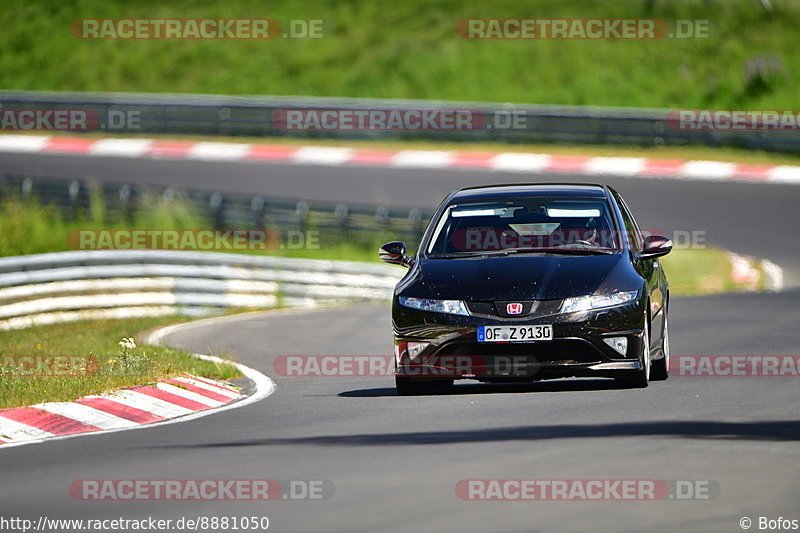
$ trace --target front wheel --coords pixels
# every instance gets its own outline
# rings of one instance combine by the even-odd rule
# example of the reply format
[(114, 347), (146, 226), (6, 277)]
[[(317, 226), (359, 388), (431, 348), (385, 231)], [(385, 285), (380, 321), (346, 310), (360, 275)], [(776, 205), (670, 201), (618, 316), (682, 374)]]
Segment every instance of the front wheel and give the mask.
[(669, 376), (669, 363), (670, 353), (667, 316), (665, 311), (664, 318), (662, 344), (661, 346), (663, 355), (661, 359), (655, 361), (652, 368), (651, 377), (652, 380), (666, 380)]
[(424, 395), (433, 394), (440, 394), (448, 392), (451, 388), (453, 384), (453, 379), (441, 379), (419, 380), (412, 378), (399, 376), (395, 376), (397, 395), (404, 396)]
[(646, 320), (642, 340), (643, 345), (640, 360), (642, 368), (624, 377), (617, 379), (626, 386), (634, 388), (646, 388), (650, 382), (651, 362), (649, 328), (649, 324)]

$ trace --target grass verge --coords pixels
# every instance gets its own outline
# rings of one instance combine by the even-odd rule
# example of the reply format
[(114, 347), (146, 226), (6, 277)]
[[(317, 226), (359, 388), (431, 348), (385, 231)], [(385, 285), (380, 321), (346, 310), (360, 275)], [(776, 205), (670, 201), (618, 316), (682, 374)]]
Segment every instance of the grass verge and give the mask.
[[(800, 5), (794, 1), (774, 1), (771, 12), (754, 0), (707, 1), (703, 0), (642, 1), (540, 0), (536, 2), (464, 0), (381, 2), (355, 0), (338, 2), (229, 0), (225, 2), (90, 0), (52, 2), (41, 0), (8, 0), (0, 14), (3, 29), (0, 40), (0, 80), (6, 89), (102, 91), (177, 92), (435, 99), (580, 105), (601, 105), (703, 108), (791, 109), (796, 99), (800, 57), (796, 52), (796, 22), (800, 17)], [(70, 23), (77, 19), (265, 18), (323, 20), (323, 39), (79, 39), (70, 34)], [(458, 20), (472, 18), (600, 19), (641, 18), (708, 20), (712, 29), (707, 37), (678, 39), (464, 39), (454, 30)]]
[[(11, 331), (0, 331), (0, 408), (6, 408), (55, 401), (68, 401), (90, 394), (95, 394), (118, 388), (145, 384), (184, 373), (224, 380), (242, 376), (237, 368), (228, 364), (219, 364), (195, 358), (187, 352), (163, 346), (140, 345), (131, 349), (118, 345), (123, 338), (129, 338), (144, 330), (188, 320), (184, 317), (168, 317), (91, 321), (51, 325)], [(88, 363), (80, 367), (71, 364), (46, 371), (45, 367), (31, 368), (28, 363), (20, 363), (19, 356), (34, 356), (40, 362), (49, 356), (81, 356), (74, 360), (83, 360)], [(51, 364), (59, 360), (50, 359)]]
[[(106, 205), (107, 201), (96, 190), (90, 193), (88, 207), (75, 214), (53, 205), (44, 205), (36, 198), (22, 199), (17, 192), (4, 187), (0, 179), (0, 257), (63, 251), (75, 249), (69, 238), (70, 232), (84, 230), (201, 230), (214, 228), (208, 209), (177, 194), (169, 201), (143, 187), (143, 195), (129, 217), (122, 216), (118, 207)], [(381, 244), (396, 238), (395, 233), (377, 229), (344, 237), (337, 231), (317, 231), (318, 243), (306, 246), (269, 246), (262, 250), (230, 250), (223, 247), (213, 251), (275, 256), (335, 260), (377, 260), (376, 251)], [(312, 224), (308, 229), (316, 230)]]
[(764, 290), (766, 274), (758, 261), (753, 261), (751, 266), (757, 273), (752, 281), (744, 282), (736, 282), (733, 276), (733, 266), (729, 252), (714, 247), (701, 249), (676, 249), (662, 259), (672, 295), (686, 296), (691, 295), (703, 295), (726, 292)]
[(70, 230), (93, 229), (153, 229), (172, 230), (210, 228), (209, 219), (178, 195), (171, 201), (164, 200), (161, 196), (145, 190), (139, 203), (146, 208), (138, 209), (130, 219), (125, 219), (119, 208), (113, 209), (105, 204), (102, 194), (93, 185), (89, 197), (89, 208), (74, 214), (68, 213), (54, 205), (44, 205), (36, 198), (22, 199), (17, 192), (8, 190), (0, 180), (0, 257), (70, 250), (68, 238)]

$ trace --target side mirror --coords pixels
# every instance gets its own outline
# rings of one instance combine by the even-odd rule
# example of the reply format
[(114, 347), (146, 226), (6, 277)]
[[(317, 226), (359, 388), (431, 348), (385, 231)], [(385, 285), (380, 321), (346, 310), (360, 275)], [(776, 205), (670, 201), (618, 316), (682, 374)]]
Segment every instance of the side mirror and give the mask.
[(407, 267), (411, 266), (412, 260), (407, 254), (407, 249), (404, 242), (395, 241), (384, 244), (379, 250), (379, 256), (381, 260), (387, 263), (401, 265)]
[(649, 259), (663, 256), (667, 254), (672, 250), (673, 244), (669, 238), (658, 235), (651, 235), (644, 238), (643, 249), (639, 256), (644, 259)]

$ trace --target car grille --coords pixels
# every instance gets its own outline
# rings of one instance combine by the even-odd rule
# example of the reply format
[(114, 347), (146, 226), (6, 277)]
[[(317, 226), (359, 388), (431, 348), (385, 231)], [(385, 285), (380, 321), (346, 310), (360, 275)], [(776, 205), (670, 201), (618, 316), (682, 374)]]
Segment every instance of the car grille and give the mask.
[[(472, 315), (481, 316), (487, 316), (505, 318), (515, 318), (545, 316), (556, 314), (560, 311), (562, 300), (505, 300), (503, 301), (470, 301), (466, 302), (467, 307)], [(506, 305), (509, 303), (518, 303), (522, 304), (523, 312), (516, 315), (511, 315), (506, 312)]]

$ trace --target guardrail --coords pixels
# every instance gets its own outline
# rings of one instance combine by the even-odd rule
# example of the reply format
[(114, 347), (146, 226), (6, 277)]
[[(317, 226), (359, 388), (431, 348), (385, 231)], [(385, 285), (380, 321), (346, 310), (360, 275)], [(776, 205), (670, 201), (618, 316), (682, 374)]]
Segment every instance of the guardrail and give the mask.
[(109, 250), (105, 251), (72, 251), (0, 258), (0, 331), (86, 319), (119, 318), (166, 315), (179, 313), (197, 315), (228, 307), (272, 308), (280, 306), (305, 307), (354, 301), (384, 300), (390, 297), (393, 287), (404, 273), (402, 269), (385, 265), (342, 261), (313, 260), (221, 253), (148, 250)]
[(92, 211), (102, 209), (105, 224), (135, 221), (140, 214), (151, 212), (156, 201), (168, 206), (178, 204), (204, 220), (204, 227), (218, 229), (268, 229), (280, 232), (282, 237), (294, 236), (297, 242), (281, 243), (289, 247), (305, 247), (311, 237), (308, 231), (315, 231), (314, 238), (320, 246), (328, 246), (343, 242), (370, 243), (382, 232), (386, 232), (387, 240), (401, 239), (413, 246), (421, 237), (432, 212), (415, 208), (404, 208), (395, 206), (324, 202), (227, 193), (174, 188), (151, 185), (134, 185), (92, 181), (55, 179), (25, 176), (6, 175), (0, 177), (0, 199), (5, 195), (53, 207), (59, 210), (64, 218), (86, 220), (86, 230), (99, 224), (92, 222), (97, 214)]
[[(109, 132), (156, 134), (191, 134), (231, 136), (253, 136), (356, 139), (398, 138), (450, 141), (494, 141), (540, 143), (579, 143), (602, 144), (739, 146), (744, 148), (788, 152), (800, 150), (800, 138), (796, 130), (748, 131), (693, 131), (669, 128), (666, 109), (528, 105), (442, 101), (283, 97), (247, 97), (179, 94), (94, 93), (0, 91), (0, 109), (84, 110), (93, 113), (92, 127)], [(472, 129), (416, 130), (412, 131), (340, 129), (286, 130), (284, 113), (289, 110), (344, 110), (367, 113), (374, 110), (468, 110), (480, 117), (480, 126)]]

